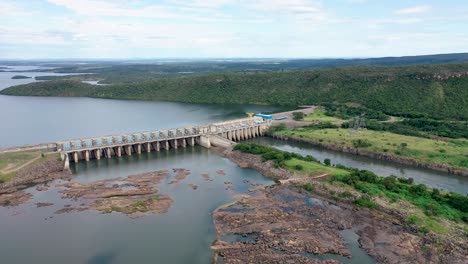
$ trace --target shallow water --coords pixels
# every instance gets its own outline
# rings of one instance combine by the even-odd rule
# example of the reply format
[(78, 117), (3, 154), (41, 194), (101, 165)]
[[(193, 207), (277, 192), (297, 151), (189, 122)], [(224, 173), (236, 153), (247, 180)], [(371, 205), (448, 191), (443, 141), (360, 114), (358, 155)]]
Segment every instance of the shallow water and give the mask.
[(341, 236), (346, 243), (351, 254), (351, 257), (349, 258), (343, 256), (332, 254), (314, 255), (306, 253), (302, 255), (312, 258), (323, 260), (331, 260), (329, 259), (337, 260), (345, 264), (371, 264), (376, 263), (374, 259), (367, 254), (360, 246), (358, 241), (359, 237), (353, 229), (346, 229), (339, 232)]
[[(119, 213), (103, 214), (91, 210), (77, 213), (53, 214), (56, 210), (61, 209), (66, 204), (71, 204), (70, 200), (62, 200), (55, 191), (38, 192), (32, 189), (35, 195), (34, 200), (18, 207), (10, 208), (0, 207), (0, 237), (9, 239), (2, 239), (0, 243), (0, 254), (4, 263), (210, 263), (212, 255), (210, 246), (215, 238), (211, 216), (211, 212), (217, 207), (235, 199), (234, 195), (238, 193), (246, 193), (252, 186), (242, 180), (272, 185), (272, 181), (249, 169), (242, 169), (229, 161), (206, 149), (199, 147), (190, 148), (174, 151), (145, 154), (78, 164), (74, 169), (74, 181), (88, 182), (165, 169), (182, 168), (189, 169), (191, 173), (186, 179), (176, 184), (166, 184), (174, 178), (166, 178), (158, 188), (161, 194), (170, 195), (174, 200), (174, 204), (166, 214), (154, 215), (138, 219), (131, 219)], [(35, 202), (53, 202), (54, 206), (36, 208)], [(232, 182), (232, 190), (226, 190), (226, 181)], [(208, 173), (211, 181), (203, 179), (203, 173)], [(197, 190), (190, 189), (189, 183), (199, 186)], [(217, 170), (223, 170), (227, 175), (218, 175)]]

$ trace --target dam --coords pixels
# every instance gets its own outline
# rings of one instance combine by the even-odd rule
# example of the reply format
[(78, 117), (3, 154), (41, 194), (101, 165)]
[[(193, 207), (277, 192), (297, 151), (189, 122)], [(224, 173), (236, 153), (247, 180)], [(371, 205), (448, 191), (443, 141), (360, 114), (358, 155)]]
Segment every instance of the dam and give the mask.
[(55, 143), (55, 151), (60, 153), (63, 160), (65, 168), (69, 168), (69, 163), (73, 162), (77, 163), (82, 160), (87, 161), (93, 159), (110, 158), (114, 156), (119, 157), (123, 155), (141, 154), (143, 152), (148, 152), (182, 148), (189, 146), (199, 145), (209, 149), (212, 146), (228, 147), (234, 144), (238, 141), (250, 139), (263, 135), (265, 130), (269, 128), (272, 121), (257, 117), (250, 117), (205, 125), (132, 133), (61, 141)]

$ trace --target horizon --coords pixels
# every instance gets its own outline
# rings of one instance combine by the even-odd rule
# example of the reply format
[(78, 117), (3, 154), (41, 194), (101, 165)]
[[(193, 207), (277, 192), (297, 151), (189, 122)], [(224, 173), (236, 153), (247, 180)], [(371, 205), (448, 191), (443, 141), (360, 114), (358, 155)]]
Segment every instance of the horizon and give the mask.
[(44, 58), (22, 59), (6, 59), (0, 58), (0, 62), (69, 62), (94, 61), (98, 62), (103, 61), (159, 61), (165, 60), (186, 61), (231, 61), (229, 60), (238, 61), (249, 61), (272, 60), (285, 60), (283, 61), (292, 60), (357, 60), (376, 59), (399, 58), (416, 57), (433, 56), (456, 55), (468, 54), (468, 52), (458, 52), (456, 53), (428, 54), (422, 54), (402, 56), (393, 56), (371, 57), (223, 57), (168, 57), (140, 58), (136, 57), (132, 58)]
[(462, 0), (438, 1), (409, 1), (398, 0), (383, 4), (373, 0), (294, 0), (290, 1), (272, 0), (247, 1), (221, 0), (189, 1), (167, 0), (155, 1), (141, 0), (135, 1), (83, 0), (67, 1), (63, 0), (13, 1), (0, 0), (0, 60), (98, 60), (205, 59), (227, 59), (232, 58), (255, 59), (308, 59), (367, 58), (417, 56), (421, 54), (446, 54), (467, 52), (465, 45), (468, 41), (468, 33), (464, 29), (468, 21), (468, 3)]

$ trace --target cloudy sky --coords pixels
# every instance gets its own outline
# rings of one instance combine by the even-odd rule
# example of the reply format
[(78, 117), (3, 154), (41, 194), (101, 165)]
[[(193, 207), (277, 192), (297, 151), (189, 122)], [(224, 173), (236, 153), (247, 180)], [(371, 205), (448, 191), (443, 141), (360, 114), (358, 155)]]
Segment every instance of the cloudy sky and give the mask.
[(186, 0), (0, 0), (0, 59), (61, 58), (163, 58), (186, 57), (194, 58), (257, 57), (369, 57), (468, 52), (468, 0), (423, 1), (411, 0)]

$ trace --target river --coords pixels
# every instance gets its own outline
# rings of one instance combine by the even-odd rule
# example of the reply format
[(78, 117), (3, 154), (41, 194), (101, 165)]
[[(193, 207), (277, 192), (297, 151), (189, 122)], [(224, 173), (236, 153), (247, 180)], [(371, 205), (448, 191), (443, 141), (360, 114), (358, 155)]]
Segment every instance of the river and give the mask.
[(323, 162), (324, 159), (329, 158), (332, 164), (339, 164), (350, 167), (369, 170), (381, 176), (385, 176), (394, 175), (400, 177), (413, 178), (415, 182), (425, 184), (431, 187), (466, 194), (468, 194), (468, 179), (467, 177), (450, 174), (422, 168), (417, 168), (412, 166), (360, 156), (329, 150), (323, 148), (311, 146), (307, 144), (280, 140), (271, 138), (264, 137), (249, 140), (246, 142), (268, 145), (285, 151), (294, 152), (303, 155), (310, 155)]
[[(3, 263), (193, 263), (209, 263), (211, 256), (210, 245), (215, 235), (210, 213), (218, 206), (233, 200), (236, 194), (246, 193), (251, 187), (245, 180), (271, 185), (272, 181), (249, 169), (242, 169), (208, 149), (197, 147), (115, 158), (78, 164), (72, 167), (74, 181), (87, 182), (165, 169), (185, 168), (191, 171), (191, 175), (177, 185), (167, 184), (168, 179), (159, 187), (160, 193), (170, 195), (174, 200), (174, 204), (166, 214), (150, 216), (138, 219), (132, 219), (118, 213), (104, 214), (86, 211), (77, 213), (53, 214), (70, 202), (61, 199), (57, 189), (39, 192), (32, 188), (28, 189), (34, 196), (32, 201), (17, 207), (0, 207), (0, 254)], [(216, 105), (112, 100), (85, 98), (28, 97), (0, 96), (0, 147), (49, 142), (65, 139), (105, 135), (202, 124), (246, 116), (244, 112), (268, 112), (285, 110), (278, 107), (246, 105)], [(329, 151), (261, 138), (258, 142), (303, 154), (311, 154), (319, 159), (329, 158), (335, 163), (372, 170), (382, 175), (394, 174), (400, 176), (414, 177), (416, 181), (463, 193), (467, 193), (467, 179), (441, 173)], [(0, 87), (4, 88), (27, 80), (13, 80), (4, 73), (0, 73)], [(36, 208), (35, 202), (53, 202), (53, 206)], [(214, 181), (205, 181), (202, 175), (207, 172)], [(227, 191), (225, 182), (232, 182), (233, 188)], [(193, 190), (189, 187), (190, 183), (198, 185), (199, 189)], [(224, 170), (227, 175), (219, 175), (218, 170)], [(21, 75), (31, 76), (23, 71)], [(51, 75), (46, 72), (39, 75)]]

